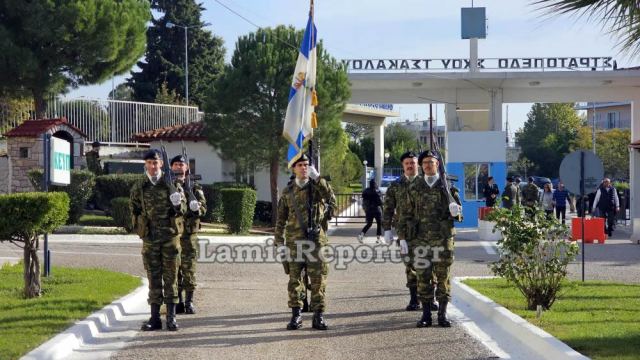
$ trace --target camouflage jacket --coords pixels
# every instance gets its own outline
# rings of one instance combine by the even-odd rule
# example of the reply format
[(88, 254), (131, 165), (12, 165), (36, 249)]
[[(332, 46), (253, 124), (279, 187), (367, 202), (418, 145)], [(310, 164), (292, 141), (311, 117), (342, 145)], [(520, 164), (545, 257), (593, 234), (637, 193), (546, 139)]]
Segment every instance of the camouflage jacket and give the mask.
[(292, 195), (295, 199), (295, 202), (300, 211), (301, 216), (304, 224), (308, 224), (308, 188), (312, 185), (313, 197), (313, 214), (315, 214), (314, 223), (320, 226), (320, 241), (326, 241), (326, 223), (328, 216), (332, 216), (331, 211), (336, 208), (336, 199), (332, 189), (325, 179), (321, 178), (319, 181), (310, 180), (303, 187), (299, 187), (294, 181), (285, 188), (278, 202), (278, 207), (275, 234), (275, 245), (283, 245), (285, 242), (285, 238), (290, 242), (297, 240), (306, 239), (306, 228), (301, 228), (292, 201)]
[(511, 183), (506, 185), (503, 191), (502, 198), (502, 206), (508, 209), (512, 208), (516, 204), (520, 204), (520, 198), (519, 187), (513, 183)]
[[(462, 221), (461, 215), (455, 218), (451, 216), (449, 208), (449, 201), (447, 193), (441, 180), (437, 180), (433, 187), (429, 187), (423, 176), (420, 176), (409, 185), (409, 197), (412, 213), (408, 216), (399, 220), (398, 233), (399, 239), (405, 239), (409, 241), (418, 238), (441, 239), (445, 239), (449, 238), (455, 234), (453, 220)], [(455, 202), (461, 205), (457, 189), (454, 187), (449, 187)]]
[[(173, 206), (169, 198), (170, 194), (170, 189), (162, 177), (155, 186), (146, 176), (143, 181), (136, 183), (131, 190), (130, 197), (130, 208), (133, 227), (137, 234), (144, 240), (151, 240), (172, 238), (181, 235), (184, 229), (183, 220), (183, 216), (187, 209), (186, 199), (184, 198), (179, 206)], [(178, 191), (182, 192), (181, 185), (176, 186)]]
[(389, 230), (393, 227), (398, 227), (398, 219), (401, 217), (405, 217), (411, 214), (411, 206), (409, 196), (409, 186), (411, 182), (406, 176), (402, 175), (399, 179), (391, 184), (387, 190), (385, 197), (383, 209), (383, 226), (384, 230)]
[[(184, 216), (184, 235), (186, 236), (197, 232), (200, 228), (200, 219), (206, 214), (207, 208), (206, 199), (201, 185), (195, 182), (192, 182), (192, 191), (196, 199), (200, 204), (200, 209), (196, 212), (191, 211), (188, 204), (189, 200), (185, 189), (185, 195), (187, 198), (187, 210)], [(176, 180), (175, 182), (184, 188), (184, 182), (180, 180)]]
[(539, 189), (535, 184), (531, 183), (528, 183), (524, 188), (522, 192), (522, 204), (526, 206), (536, 206), (537, 203), (539, 198)]
[(96, 176), (103, 175), (104, 173), (98, 152), (94, 150), (90, 151), (85, 154), (85, 158), (87, 165), (87, 169), (96, 175)]

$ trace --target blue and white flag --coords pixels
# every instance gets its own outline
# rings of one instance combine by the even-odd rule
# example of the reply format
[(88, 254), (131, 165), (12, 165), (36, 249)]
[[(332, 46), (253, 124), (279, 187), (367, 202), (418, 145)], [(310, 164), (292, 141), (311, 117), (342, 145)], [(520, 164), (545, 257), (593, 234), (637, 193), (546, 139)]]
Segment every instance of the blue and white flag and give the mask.
[(283, 136), (290, 142), (287, 157), (289, 167), (303, 154), (303, 147), (306, 143), (313, 135), (313, 128), (317, 128), (316, 117), (314, 108), (317, 104), (317, 97), (315, 92), (316, 78), (316, 66), (317, 58), (316, 54), (317, 32), (313, 22), (313, 18), (310, 14), (307, 24), (296, 65), (294, 75), (292, 80), (287, 110), (284, 123)]

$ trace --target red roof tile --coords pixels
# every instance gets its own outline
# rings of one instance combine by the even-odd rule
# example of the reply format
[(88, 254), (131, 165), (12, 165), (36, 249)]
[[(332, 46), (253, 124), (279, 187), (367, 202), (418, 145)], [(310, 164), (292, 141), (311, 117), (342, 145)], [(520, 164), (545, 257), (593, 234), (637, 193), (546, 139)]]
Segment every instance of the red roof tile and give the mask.
[(133, 135), (132, 140), (140, 142), (150, 142), (158, 140), (168, 141), (187, 140), (195, 141), (202, 140), (206, 140), (206, 126), (203, 121), (202, 121), (185, 124), (181, 124), (138, 133)]
[(62, 117), (63, 118), (28, 120), (4, 134), (7, 137), (37, 137), (39, 136), (53, 127), (63, 124), (69, 127), (84, 137), (88, 137), (80, 129), (69, 123), (66, 118)]

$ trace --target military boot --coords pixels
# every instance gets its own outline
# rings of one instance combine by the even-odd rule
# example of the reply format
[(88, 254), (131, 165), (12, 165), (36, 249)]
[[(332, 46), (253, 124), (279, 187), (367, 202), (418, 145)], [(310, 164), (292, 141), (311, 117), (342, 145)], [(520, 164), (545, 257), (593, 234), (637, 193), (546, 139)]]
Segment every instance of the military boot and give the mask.
[(193, 291), (187, 291), (184, 306), (184, 310), (186, 314), (195, 314), (195, 308), (193, 302)]
[(328, 326), (324, 320), (322, 311), (315, 311), (314, 314), (312, 325), (313, 328), (319, 330), (327, 330)]
[(183, 291), (180, 289), (179, 288), (178, 295), (178, 302), (176, 305), (176, 313), (180, 314), (185, 313), (185, 305), (183, 299), (183, 295), (182, 297)]
[(406, 311), (416, 311), (420, 309), (420, 305), (417, 296), (417, 287), (411, 287), (409, 288), (410, 292), (410, 301), (406, 308)]
[(162, 329), (162, 323), (160, 317), (160, 304), (150, 304), (151, 312), (151, 316), (149, 320), (142, 325), (141, 330), (144, 331), (152, 331)]
[(430, 307), (428, 303), (423, 303), (423, 305), (422, 309), (423, 313), (421, 318), (417, 323), (417, 327), (420, 328), (427, 327), (431, 327), (432, 325), (432, 320), (431, 311)]
[(451, 327), (451, 323), (448, 319), (446, 314), (448, 302), (446, 301), (439, 301), (440, 304), (437, 317), (437, 321), (439, 326), (444, 327)]
[(176, 331), (179, 329), (178, 325), (176, 321), (176, 304), (171, 303), (167, 303), (169, 304), (166, 304), (167, 311), (166, 320), (166, 324), (167, 330), (172, 331)]
[(287, 325), (287, 330), (296, 330), (301, 328), (302, 327), (301, 308), (299, 307), (295, 307), (293, 308), (292, 309), (292, 316), (290, 321)]

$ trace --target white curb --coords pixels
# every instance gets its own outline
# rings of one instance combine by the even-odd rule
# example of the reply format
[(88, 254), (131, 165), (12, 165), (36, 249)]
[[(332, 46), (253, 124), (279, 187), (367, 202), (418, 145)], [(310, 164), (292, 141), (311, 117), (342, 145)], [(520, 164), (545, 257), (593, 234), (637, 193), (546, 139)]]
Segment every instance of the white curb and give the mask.
[[(487, 322), (499, 329), (488, 329), (488, 333), (499, 331), (499, 336), (490, 336), (495, 344), (514, 358), (520, 359), (524, 358), (551, 359), (589, 359), (545, 331), (535, 326), (468, 286), (462, 283), (462, 280), (488, 277), (457, 277), (452, 280), (452, 291), (455, 295), (454, 299), (458, 308), (475, 322), (484, 330), (482, 324)], [(523, 354), (519, 354), (521, 350), (525, 350)], [(465, 312), (465, 308), (472, 310)]]
[[(148, 282), (146, 278), (142, 278), (142, 285), (129, 294), (115, 301), (84, 319), (75, 323), (74, 325), (33, 350), (20, 359), (25, 360), (54, 360), (67, 358), (73, 354), (74, 350), (78, 350), (84, 345), (96, 343), (115, 327), (124, 328), (125, 322), (131, 321), (131, 315), (140, 315), (135, 312), (140, 311), (141, 304), (146, 304), (148, 289)], [(118, 329), (121, 330), (131, 330), (129, 329)]]

